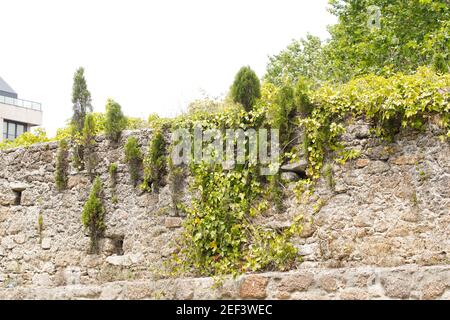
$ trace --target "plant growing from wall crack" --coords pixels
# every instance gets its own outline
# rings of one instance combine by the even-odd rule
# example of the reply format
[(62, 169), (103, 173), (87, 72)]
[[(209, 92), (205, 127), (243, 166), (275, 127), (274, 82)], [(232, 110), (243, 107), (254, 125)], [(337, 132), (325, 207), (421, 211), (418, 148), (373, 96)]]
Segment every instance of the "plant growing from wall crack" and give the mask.
[(128, 164), (131, 182), (136, 186), (138, 181), (140, 177), (140, 171), (142, 167), (142, 152), (139, 145), (136, 137), (130, 137), (127, 141), (125, 148), (125, 160)]
[(69, 155), (68, 144), (66, 140), (62, 140), (59, 142), (56, 160), (56, 164), (55, 177), (56, 187), (59, 192), (67, 188), (68, 178), (68, 161)]
[(99, 249), (99, 239), (102, 237), (106, 227), (104, 222), (105, 210), (103, 203), (103, 196), (102, 183), (99, 177), (96, 177), (93, 183), (93, 185), (87, 201), (84, 206), (81, 219), (84, 226), (88, 232), (90, 237), (90, 246), (89, 253), (98, 253)]
[(144, 170), (144, 180), (141, 186), (142, 190), (149, 192), (151, 191), (158, 192), (159, 188), (163, 186), (164, 182), (164, 177), (166, 174), (166, 164), (167, 160), (165, 155), (166, 151), (166, 144), (162, 130), (163, 129), (157, 129), (154, 133), (152, 138), (149, 143), (149, 149), (148, 153), (144, 158), (143, 162)]

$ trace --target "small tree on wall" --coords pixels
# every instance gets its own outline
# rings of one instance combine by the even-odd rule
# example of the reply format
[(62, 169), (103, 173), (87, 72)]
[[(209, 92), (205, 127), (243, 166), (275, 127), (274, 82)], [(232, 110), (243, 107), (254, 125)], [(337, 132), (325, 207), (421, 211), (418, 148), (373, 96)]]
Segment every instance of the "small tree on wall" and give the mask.
[(95, 151), (95, 142), (96, 126), (94, 117), (92, 113), (86, 114), (82, 135), (82, 144), (84, 148), (84, 159), (86, 166), (87, 172), (92, 181), (94, 179), (95, 169), (97, 162), (97, 157)]
[(128, 164), (130, 174), (130, 178), (135, 187), (139, 179), (140, 171), (142, 166), (142, 162), (143, 158), (141, 149), (140, 149), (138, 141), (136, 137), (130, 137), (127, 142), (125, 146), (125, 159)]
[(234, 82), (231, 88), (231, 95), (234, 102), (242, 104), (245, 110), (248, 112), (251, 110), (257, 99), (261, 97), (260, 81), (255, 73), (251, 68), (247, 66), (248, 67), (242, 67), (236, 75)]
[(167, 160), (165, 156), (166, 144), (162, 130), (157, 130), (154, 134), (153, 138), (149, 141), (149, 150), (148, 154), (144, 158), (143, 162), (144, 168), (144, 180), (141, 186), (142, 190), (147, 191), (151, 191), (158, 192), (159, 188), (163, 185), (163, 181), (167, 170), (166, 165)]
[(72, 94), (73, 113), (71, 121), (71, 131), (72, 138), (75, 142), (73, 154), (73, 166), (79, 170), (84, 170), (84, 146), (80, 141), (85, 121), (86, 113), (92, 112), (91, 95), (88, 89), (84, 73), (84, 68), (80, 67), (74, 74)]
[(85, 117), (88, 112), (92, 112), (91, 98), (91, 94), (87, 88), (86, 80), (84, 74), (84, 68), (80, 66), (76, 71), (74, 75), (73, 83), (72, 98), (73, 109), (72, 124), (75, 130), (81, 132), (83, 128), (85, 120)]
[(104, 222), (105, 210), (102, 199), (103, 193), (102, 187), (102, 183), (99, 177), (96, 177), (93, 184), (89, 197), (87, 201), (84, 206), (82, 214), (82, 222), (84, 226), (87, 230), (89, 234), (90, 238), (90, 253), (98, 253), (99, 249), (98, 241), (102, 237), (106, 227)]
[(111, 141), (116, 142), (118, 141), (123, 130), (126, 128), (127, 122), (126, 118), (122, 112), (121, 107), (118, 103), (111, 99), (108, 99), (106, 106), (106, 113), (105, 130), (106, 134)]
[(67, 188), (68, 178), (68, 167), (69, 149), (68, 144), (66, 140), (62, 140), (59, 142), (56, 160), (56, 165), (55, 176), (56, 188), (61, 191)]

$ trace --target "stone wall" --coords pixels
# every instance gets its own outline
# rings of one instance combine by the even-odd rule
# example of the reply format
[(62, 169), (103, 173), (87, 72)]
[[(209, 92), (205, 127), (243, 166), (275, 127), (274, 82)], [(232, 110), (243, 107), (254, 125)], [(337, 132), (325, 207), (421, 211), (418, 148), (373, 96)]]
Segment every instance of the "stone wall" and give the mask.
[[(285, 212), (279, 213), (270, 211), (254, 222), (273, 228), (287, 228), (295, 215), (304, 214), (304, 230), (302, 236), (294, 240), (304, 260), (290, 272), (247, 275), (235, 280), (227, 280), (221, 289), (211, 289), (212, 279), (159, 279), (162, 262), (175, 248), (173, 241), (180, 232), (183, 218), (173, 210), (169, 184), (157, 194), (142, 193), (130, 183), (122, 147), (128, 136), (136, 135), (144, 148), (151, 134), (150, 130), (125, 133), (119, 145), (112, 145), (102, 137), (97, 138), (98, 173), (104, 182), (107, 230), (98, 255), (88, 255), (89, 239), (81, 224), (81, 211), (92, 184), (85, 173), (70, 172), (68, 191), (57, 192), (54, 181), (56, 142), (0, 152), (0, 298), (260, 298), (300, 299), (307, 298), (449, 298), (450, 200), (450, 144), (439, 139), (439, 131), (431, 126), (425, 133), (405, 132), (392, 143), (384, 143), (370, 136), (366, 123), (356, 122), (350, 126), (344, 139), (349, 146), (362, 152), (361, 157), (342, 166), (333, 165), (332, 176), (319, 181), (312, 198), (303, 203), (293, 194), (294, 183), (286, 184)], [(118, 203), (113, 205), (113, 190), (110, 186), (108, 166), (114, 162), (119, 164), (116, 192)], [(37, 221), (42, 216), (43, 228), (41, 233)], [(259, 293), (247, 292), (256, 288)], [(186, 191), (185, 201), (190, 197)]]

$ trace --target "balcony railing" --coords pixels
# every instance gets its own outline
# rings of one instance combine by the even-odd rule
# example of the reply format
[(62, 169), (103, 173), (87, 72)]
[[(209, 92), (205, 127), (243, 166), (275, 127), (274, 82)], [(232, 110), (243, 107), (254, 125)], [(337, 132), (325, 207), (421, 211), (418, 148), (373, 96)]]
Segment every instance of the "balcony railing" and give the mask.
[(34, 102), (26, 100), (18, 99), (13, 98), (0, 95), (0, 103), (11, 105), (28, 109), (30, 109), (38, 111), (42, 111), (42, 107), (41, 103)]

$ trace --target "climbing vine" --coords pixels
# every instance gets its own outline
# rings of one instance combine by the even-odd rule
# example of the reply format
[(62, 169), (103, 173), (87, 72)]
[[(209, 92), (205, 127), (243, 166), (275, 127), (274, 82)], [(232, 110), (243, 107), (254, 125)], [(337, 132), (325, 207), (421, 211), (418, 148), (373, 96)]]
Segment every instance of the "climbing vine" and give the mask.
[(440, 125), (445, 131), (444, 136), (450, 137), (450, 75), (438, 75), (428, 68), (422, 67), (413, 75), (396, 74), (388, 78), (372, 75), (357, 78), (346, 84), (337, 86), (326, 85), (311, 93), (311, 100), (314, 106), (311, 116), (301, 120), (301, 125), (306, 133), (309, 164), (308, 174), (315, 179), (319, 178), (326, 154), (341, 153), (341, 163), (359, 156), (352, 150), (343, 151), (343, 147), (338, 138), (345, 132), (345, 123), (349, 118), (362, 117), (372, 124), (372, 132), (383, 138), (389, 140), (403, 128), (407, 128), (421, 130), (431, 116), (438, 116)]
[[(268, 270), (279, 270), (288, 269), (298, 258), (297, 250), (290, 241), (293, 236), (301, 233), (301, 218), (294, 221), (291, 227), (284, 230), (273, 230), (254, 225), (253, 219), (265, 212), (269, 207), (266, 189), (267, 180), (259, 175), (259, 166), (248, 162), (248, 153), (245, 166), (237, 166), (232, 170), (224, 170), (221, 164), (199, 163), (190, 163), (191, 180), (190, 189), (193, 195), (191, 203), (183, 207), (186, 215), (183, 234), (179, 241), (180, 251), (174, 256), (172, 268), (176, 272), (191, 272), (201, 275), (217, 275), (232, 274), (236, 275), (245, 272)], [(196, 114), (197, 120), (196, 124), (206, 128), (214, 126), (219, 128), (240, 127), (249, 128), (258, 127), (265, 121), (265, 108), (256, 106), (251, 112), (239, 111), (231, 107), (227, 112), (210, 115), (209, 119), (203, 118), (201, 114)], [(185, 120), (184, 125), (193, 123)]]

